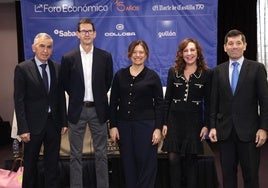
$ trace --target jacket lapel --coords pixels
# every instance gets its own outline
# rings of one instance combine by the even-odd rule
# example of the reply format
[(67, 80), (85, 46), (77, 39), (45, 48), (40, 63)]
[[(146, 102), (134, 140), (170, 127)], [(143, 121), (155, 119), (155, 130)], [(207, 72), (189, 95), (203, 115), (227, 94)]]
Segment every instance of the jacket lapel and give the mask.
[(96, 70), (95, 72), (97, 64), (95, 63), (98, 59), (97, 55), (98, 57), (98, 53), (95, 47), (94, 46), (93, 53), (92, 68), (92, 83), (94, 83), (94, 81)]
[(79, 73), (81, 79), (84, 85), (84, 76), (82, 62), (81, 53), (79, 47), (75, 53), (76, 55), (74, 57), (74, 61), (77, 67), (77, 69)]
[(29, 70), (31, 75), (32, 75), (33, 79), (36, 83), (36, 86), (39, 87), (40, 87), (40, 89), (45, 91), (45, 88), (42, 77), (41, 76), (35, 61), (33, 57), (32, 62), (30, 65), (30, 66)]
[(230, 97), (234, 96), (233, 95), (232, 92), (231, 85), (229, 77), (229, 62), (227, 62), (223, 64), (224, 68), (223, 66), (223, 76), (224, 80), (223, 81), (227, 92)]
[(56, 84), (57, 80), (57, 76), (59, 75), (56, 75), (56, 71), (52, 61), (50, 60), (48, 60), (48, 64), (50, 73), (50, 84), (49, 93), (53, 91), (54, 90), (57, 83)]

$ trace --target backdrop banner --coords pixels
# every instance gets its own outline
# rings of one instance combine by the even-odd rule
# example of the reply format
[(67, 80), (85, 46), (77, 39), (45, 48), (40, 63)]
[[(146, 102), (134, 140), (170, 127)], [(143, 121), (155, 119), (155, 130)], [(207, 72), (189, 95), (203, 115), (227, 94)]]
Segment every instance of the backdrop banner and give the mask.
[(114, 65), (114, 71), (129, 65), (130, 63), (127, 57), (127, 48), (131, 41), (138, 39), (145, 40), (149, 46), (150, 52), (147, 65), (158, 73), (165, 87), (168, 68), (174, 64), (175, 57), (179, 42), (186, 37), (191, 37), (197, 39), (203, 48), (208, 65), (212, 69), (217, 63), (217, 22), (218, 0), (21, 0), (21, 6), (23, 30), (24, 51), (26, 59), (33, 57), (33, 53), (31, 47), (35, 35), (40, 32), (45, 32), (51, 35), (54, 40), (54, 50), (52, 58), (60, 63), (61, 58), (63, 54), (72, 49), (78, 47), (79, 41), (76, 36), (77, 24), (80, 19), (86, 17), (91, 18), (95, 24), (97, 35), (94, 45), (108, 51), (113, 55)]

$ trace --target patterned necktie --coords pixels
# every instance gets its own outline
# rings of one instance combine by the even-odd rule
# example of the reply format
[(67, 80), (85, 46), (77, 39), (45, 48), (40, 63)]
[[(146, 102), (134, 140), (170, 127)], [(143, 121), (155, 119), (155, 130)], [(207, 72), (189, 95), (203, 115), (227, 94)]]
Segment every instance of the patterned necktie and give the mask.
[(48, 76), (46, 70), (46, 68), (47, 64), (44, 64), (40, 65), (42, 69), (42, 74), (43, 80), (45, 87), (46, 91), (48, 92), (49, 91), (48, 82)]
[(232, 75), (231, 86), (232, 92), (234, 95), (235, 91), (236, 88), (239, 75), (238, 68), (239, 63), (238, 62), (234, 62), (232, 63), (233, 67)]

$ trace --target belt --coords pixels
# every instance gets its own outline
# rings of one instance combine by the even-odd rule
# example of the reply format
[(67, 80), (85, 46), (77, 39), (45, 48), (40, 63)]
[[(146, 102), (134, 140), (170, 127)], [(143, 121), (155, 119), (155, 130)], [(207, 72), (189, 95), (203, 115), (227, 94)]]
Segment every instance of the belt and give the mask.
[(95, 107), (94, 102), (87, 101), (83, 103), (83, 106), (86, 107), (94, 107), (94, 105)]
[(49, 112), (48, 114), (48, 118), (52, 118), (52, 112)]

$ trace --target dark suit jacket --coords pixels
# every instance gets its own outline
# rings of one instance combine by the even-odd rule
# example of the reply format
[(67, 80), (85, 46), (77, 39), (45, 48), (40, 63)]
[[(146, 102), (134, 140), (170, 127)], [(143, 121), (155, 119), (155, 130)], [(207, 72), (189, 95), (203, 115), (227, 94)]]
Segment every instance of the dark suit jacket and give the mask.
[(60, 65), (56, 63), (51, 60), (48, 60), (48, 65), (50, 70), (50, 74), (51, 80), (49, 94), (45, 89), (42, 78), (39, 72), (36, 64), (34, 58), (23, 62), (17, 65), (15, 69), (14, 82), (14, 93), (15, 109), (17, 121), (18, 131), (18, 135), (29, 132), (32, 134), (38, 134), (44, 129), (47, 119), (49, 106), (50, 106), (53, 118), (57, 123), (58, 128), (59, 132), (63, 126), (67, 125), (65, 113), (66, 113), (65, 96), (62, 86), (59, 82), (59, 75)]
[[(78, 48), (64, 55), (63, 56), (61, 62), (61, 75), (64, 86), (64, 88), (67, 92), (69, 96), (68, 117), (68, 121), (71, 123), (77, 123), (79, 119), (82, 109), (85, 91), (83, 71), (81, 56), (79, 47)], [(93, 54), (92, 77), (92, 87), (95, 106), (98, 117), (101, 123), (105, 122), (109, 118), (109, 114), (108, 101), (107, 93), (110, 89), (113, 76), (113, 62), (111, 54), (105, 51), (98, 48), (94, 47)]]
[(263, 64), (250, 60), (245, 59), (241, 68), (238, 82), (234, 96), (232, 93), (229, 80), (229, 61), (219, 65), (214, 69), (212, 85), (211, 108), (211, 128), (216, 128), (218, 140), (225, 140), (230, 134), (233, 126), (240, 140), (245, 141), (251, 141), (255, 140), (257, 129), (263, 129), (268, 130), (268, 95), (267, 74)]

